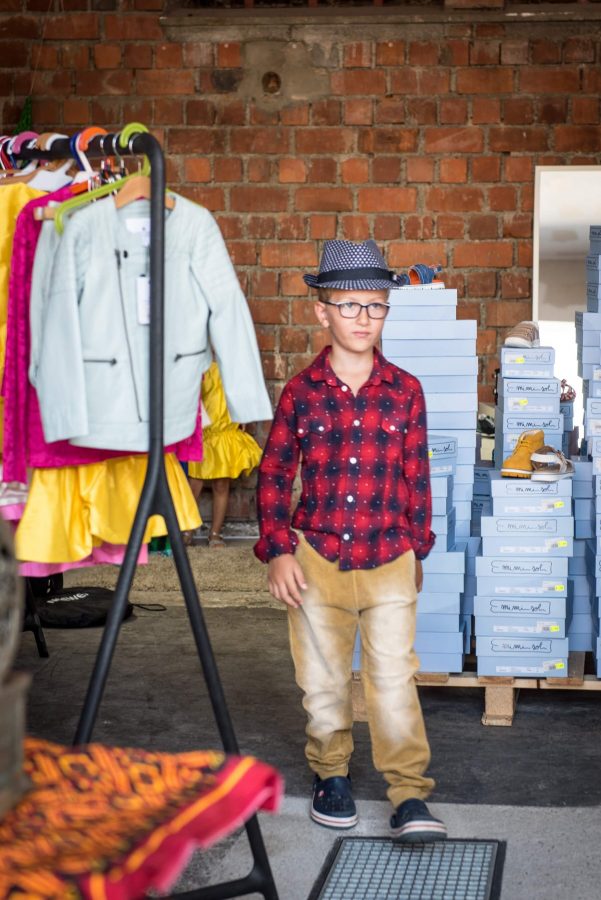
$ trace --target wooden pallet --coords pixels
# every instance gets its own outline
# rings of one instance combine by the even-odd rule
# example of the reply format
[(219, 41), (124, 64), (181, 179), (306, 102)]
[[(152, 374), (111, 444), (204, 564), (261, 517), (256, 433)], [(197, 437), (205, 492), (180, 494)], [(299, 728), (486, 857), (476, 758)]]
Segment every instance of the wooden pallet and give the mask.
[[(584, 674), (585, 652), (572, 652), (569, 657), (568, 676), (564, 678), (522, 678), (487, 676), (480, 677), (471, 671), (457, 674), (435, 673), (419, 673), (414, 677), (418, 686), (466, 688), (484, 688), (484, 710), (481, 721), (484, 726), (512, 726), (520, 689), (601, 691), (601, 680), (593, 676)], [(354, 672), (352, 687), (354, 721), (367, 721), (367, 715), (364, 692), (359, 672)]]

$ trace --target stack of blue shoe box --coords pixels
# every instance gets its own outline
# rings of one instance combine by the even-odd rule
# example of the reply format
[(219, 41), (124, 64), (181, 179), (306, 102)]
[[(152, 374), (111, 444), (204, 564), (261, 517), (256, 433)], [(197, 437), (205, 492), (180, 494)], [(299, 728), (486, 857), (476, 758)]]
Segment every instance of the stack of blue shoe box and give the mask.
[(568, 633), (571, 651), (589, 651), (593, 649), (594, 639), (594, 627), (592, 617), (592, 602), (594, 591), (594, 578), (588, 571), (586, 549), (594, 535), (595, 527), (594, 521), (595, 505), (593, 494), (592, 463), (586, 459), (574, 458), (573, 463), (575, 472), (573, 479), (573, 507), (575, 524), (574, 553), (568, 564), (569, 581), (573, 595), (573, 614)]
[(521, 478), (503, 478), (498, 471), (490, 475), (493, 515), (482, 518), (482, 556), (476, 559), (477, 595), (475, 599), (475, 618), (477, 665), (479, 675), (530, 677), (566, 677), (568, 668), (568, 643), (567, 632), (570, 616), (568, 561), (573, 552), (572, 481), (568, 479), (550, 483)]

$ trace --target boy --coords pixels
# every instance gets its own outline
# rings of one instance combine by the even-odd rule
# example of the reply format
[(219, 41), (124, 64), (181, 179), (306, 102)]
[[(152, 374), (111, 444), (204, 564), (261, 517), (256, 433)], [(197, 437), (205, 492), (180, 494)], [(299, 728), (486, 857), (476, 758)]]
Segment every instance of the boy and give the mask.
[[(356, 628), (362, 637), (362, 668), (374, 764), (388, 783), (388, 796), (395, 810), (390, 831), (400, 841), (444, 840), (447, 828), (430, 814), (424, 802), (435, 783), (423, 775), (431, 759), (414, 678), (418, 663), (413, 647), (416, 619), (416, 599), (423, 580), (421, 562), (433, 545), (425, 404), (419, 380), (387, 362), (377, 349), (388, 308), (388, 295), (396, 280), (374, 242), (326, 241), (318, 276), (304, 275), (306, 284), (317, 289), (316, 318), (329, 332), (331, 342), (308, 367), (286, 385), (277, 408), (260, 467), (257, 499), (260, 535), (254, 551), (260, 560), (269, 563), (268, 585), (274, 597), (289, 607), (289, 634), (297, 682), (304, 693), (303, 704), (308, 716), (306, 757), (315, 776), (310, 817), (325, 827), (350, 828), (358, 821), (347, 770), (352, 751), (351, 667)], [(300, 457), (302, 493), (290, 525), (291, 492)]]

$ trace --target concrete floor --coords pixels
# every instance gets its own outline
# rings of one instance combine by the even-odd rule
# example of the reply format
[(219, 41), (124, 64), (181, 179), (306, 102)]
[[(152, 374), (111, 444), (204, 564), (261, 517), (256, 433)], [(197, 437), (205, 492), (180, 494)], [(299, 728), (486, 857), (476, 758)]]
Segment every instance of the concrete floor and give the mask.
[[(600, 896), (601, 871), (597, 846), (601, 825), (601, 695), (523, 692), (513, 728), (484, 728), (480, 724), (482, 692), (430, 690), (421, 693), (433, 754), (432, 772), (438, 783), (431, 808), (446, 821), (451, 836), (507, 840), (503, 896), (507, 900), (589, 900)], [(337, 835), (312, 824), (307, 816), (310, 780), (302, 753), (304, 720), (287, 650), (286, 617), (279, 609), (206, 609), (207, 622), (241, 748), (277, 766), (286, 779), (287, 793), (281, 814), (260, 819), (281, 900), (305, 900)], [(93, 739), (103, 742), (173, 750), (220, 745), (183, 608), (170, 606), (162, 613), (137, 610), (135, 618), (125, 622)], [(29, 732), (68, 744), (73, 734), (100, 632), (96, 630), (46, 630), (51, 659), (39, 660), (31, 634), (24, 635), (18, 665), (35, 673), (29, 707)], [(354, 834), (385, 835), (389, 811), (381, 780), (371, 765), (367, 727), (357, 725), (353, 774), (361, 821)], [(246, 874), (251, 862), (244, 831), (193, 858), (178, 888), (184, 890)]]

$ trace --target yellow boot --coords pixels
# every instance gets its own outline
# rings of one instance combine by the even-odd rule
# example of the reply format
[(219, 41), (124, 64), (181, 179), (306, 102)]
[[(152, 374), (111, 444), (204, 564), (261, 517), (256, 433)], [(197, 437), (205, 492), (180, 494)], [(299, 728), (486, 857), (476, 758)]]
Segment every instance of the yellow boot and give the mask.
[(513, 452), (504, 462), (501, 471), (502, 477), (523, 478), (530, 478), (533, 470), (531, 459), (531, 455), (542, 447), (545, 443), (544, 430), (530, 430), (522, 433), (519, 437)]

